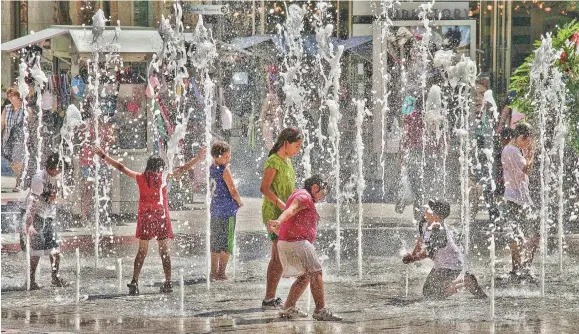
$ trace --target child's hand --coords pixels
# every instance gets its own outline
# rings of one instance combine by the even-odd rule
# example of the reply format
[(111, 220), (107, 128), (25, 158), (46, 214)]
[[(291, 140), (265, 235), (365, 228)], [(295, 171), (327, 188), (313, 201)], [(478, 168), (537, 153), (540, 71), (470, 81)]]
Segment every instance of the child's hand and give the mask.
[(206, 153), (206, 147), (204, 146), (203, 145), (200, 149), (198, 156), (200, 157), (204, 157)]
[(402, 262), (405, 264), (409, 264), (409, 263), (413, 262), (414, 259), (412, 254), (405, 254), (407, 255), (403, 256)]
[(102, 158), (103, 157), (106, 155), (103, 149), (97, 146), (93, 146), (92, 149), (93, 153)]
[(278, 220), (269, 220), (267, 224), (267, 229), (269, 233), (273, 233), (277, 235), (279, 235), (280, 223)]
[(238, 201), (237, 202), (239, 208), (243, 207), (244, 203), (240, 200)]

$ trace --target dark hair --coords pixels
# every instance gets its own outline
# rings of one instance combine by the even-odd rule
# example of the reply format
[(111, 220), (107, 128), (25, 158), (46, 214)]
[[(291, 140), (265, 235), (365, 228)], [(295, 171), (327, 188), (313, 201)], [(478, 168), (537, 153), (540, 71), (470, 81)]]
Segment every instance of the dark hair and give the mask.
[(500, 136), (501, 140), (509, 140), (513, 138), (514, 138), (514, 130), (510, 128), (506, 127), (508, 128), (505, 128), (501, 131)]
[(213, 158), (217, 158), (222, 156), (224, 154), (231, 151), (231, 147), (227, 142), (223, 141), (216, 141), (212, 146), (211, 151), (211, 155)]
[(154, 187), (158, 187), (161, 185), (162, 179), (161, 181), (162, 174), (161, 174), (165, 166), (165, 162), (158, 154), (153, 154), (148, 158), (144, 174), (148, 187), (151, 188), (151, 180)]
[(450, 205), (448, 202), (441, 200), (433, 199), (435, 200), (429, 200), (428, 203), (429, 208), (432, 210), (433, 214), (437, 215), (441, 220), (443, 220), (447, 218), (450, 214), (450, 209), (451, 211)]
[(516, 137), (522, 136), (525, 138), (533, 136), (532, 132), (532, 128), (529, 123), (521, 122), (521, 123), (517, 123), (514, 130), (514, 134), (513, 138), (518, 138)]
[(288, 127), (283, 130), (278, 136), (276, 141), (274, 145), (269, 152), (268, 157), (278, 152), (285, 143), (293, 143), (298, 141), (303, 140), (303, 136), (300, 130), (296, 128), (292, 127)]
[(304, 181), (304, 189), (308, 191), (313, 198), (312, 187), (317, 184), (320, 189), (321, 190), (325, 189), (330, 190), (330, 187), (325, 178), (320, 175), (317, 174), (310, 177)]
[(62, 168), (62, 164), (60, 160), (59, 152), (55, 152), (50, 154), (47, 158), (45, 162), (45, 166), (47, 170), (61, 170)]

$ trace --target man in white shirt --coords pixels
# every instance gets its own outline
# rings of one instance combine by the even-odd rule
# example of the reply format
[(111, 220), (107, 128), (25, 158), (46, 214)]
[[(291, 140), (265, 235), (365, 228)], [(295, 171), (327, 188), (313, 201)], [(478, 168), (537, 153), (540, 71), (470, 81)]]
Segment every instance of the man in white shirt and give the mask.
[(62, 287), (66, 285), (65, 281), (59, 276), (60, 251), (59, 246), (60, 240), (54, 225), (54, 221), (56, 216), (56, 202), (58, 191), (60, 187), (58, 177), (61, 171), (61, 167), (60, 158), (58, 153), (54, 153), (48, 156), (44, 169), (36, 173), (32, 179), (30, 190), (25, 202), (24, 213), (24, 231), (21, 235), (21, 241), (22, 249), (26, 251), (26, 235), (30, 236), (30, 252), (31, 256), (30, 261), (30, 290), (36, 290), (41, 288), (35, 281), (35, 274), (39, 260), (41, 255), (49, 255), (52, 271), (52, 284), (58, 287)]
[(529, 175), (532, 169), (534, 155), (532, 129), (528, 123), (518, 123), (514, 130), (514, 137), (504, 148), (501, 155), (504, 179), (504, 199), (506, 203), (506, 221), (512, 226), (512, 240), (510, 245), (512, 258), (512, 268), (511, 277), (516, 280), (535, 281), (530, 272), (530, 267), (536, 250), (539, 244), (539, 221), (531, 216), (531, 212), (533, 205), (529, 189)]

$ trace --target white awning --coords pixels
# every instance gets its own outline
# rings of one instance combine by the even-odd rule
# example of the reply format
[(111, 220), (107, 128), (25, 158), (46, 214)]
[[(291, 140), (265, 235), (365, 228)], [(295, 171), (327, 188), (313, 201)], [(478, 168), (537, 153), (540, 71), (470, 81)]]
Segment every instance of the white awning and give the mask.
[(31, 34), (9, 41), (5, 43), (1, 44), (1, 51), (6, 51), (8, 52), (18, 50), (27, 46), (38, 43), (56, 36), (68, 33), (69, 29), (63, 28), (48, 28), (35, 33)]
[(162, 40), (159, 34), (156, 30), (121, 30), (119, 36), (118, 40), (114, 41), (115, 35), (115, 30), (105, 30), (101, 38), (101, 42), (93, 43), (93, 38), (91, 28), (84, 30), (70, 30), (70, 33), (77, 50), (80, 53), (92, 53), (100, 45), (106, 45), (105, 49), (102, 49), (103, 52), (112, 51), (120, 53), (158, 53), (162, 48)]

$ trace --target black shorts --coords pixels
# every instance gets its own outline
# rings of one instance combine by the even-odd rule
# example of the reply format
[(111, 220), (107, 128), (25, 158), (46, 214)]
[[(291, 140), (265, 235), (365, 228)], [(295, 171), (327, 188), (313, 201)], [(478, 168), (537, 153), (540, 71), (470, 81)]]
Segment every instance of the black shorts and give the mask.
[(532, 217), (531, 210), (529, 207), (524, 207), (515, 203), (510, 201), (506, 201), (505, 222), (511, 226), (511, 238), (513, 241), (520, 242), (526, 238), (538, 235), (540, 230), (540, 222), (536, 217)]
[[(35, 215), (33, 222), (33, 227), (38, 233), (30, 236), (31, 254), (33, 256), (37, 256), (49, 254), (53, 251), (59, 252), (60, 238), (55, 227), (53, 218), (43, 218), (37, 215)], [(26, 235), (22, 232), (20, 235), (20, 242), (22, 250), (26, 251)]]
[(456, 270), (441, 268), (437, 269), (433, 268), (427, 277), (423, 287), (423, 295), (428, 299), (442, 299), (446, 298), (445, 289), (459, 276), (461, 272), (460, 270)]
[(211, 225), (210, 248), (211, 252), (215, 253), (223, 251), (227, 252), (231, 254), (233, 251), (236, 217), (232, 216), (228, 218), (211, 218)]

